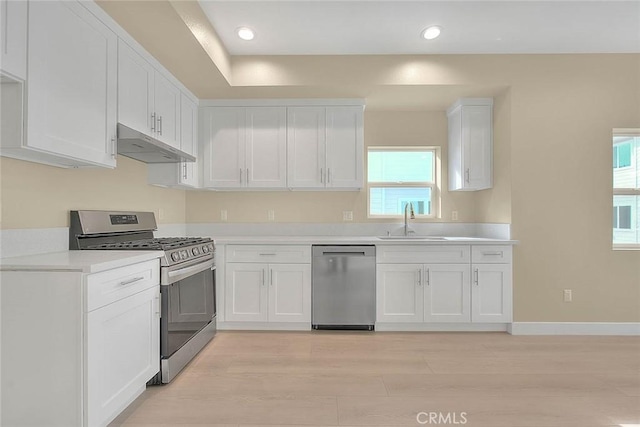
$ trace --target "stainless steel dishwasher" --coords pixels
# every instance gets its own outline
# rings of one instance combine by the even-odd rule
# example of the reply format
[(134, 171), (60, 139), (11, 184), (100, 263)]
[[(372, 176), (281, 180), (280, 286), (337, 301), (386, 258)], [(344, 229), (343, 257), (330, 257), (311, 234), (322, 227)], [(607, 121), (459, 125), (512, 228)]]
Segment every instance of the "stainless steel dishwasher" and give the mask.
[(344, 245), (327, 246), (323, 245), (313, 245), (312, 250), (312, 325), (313, 329), (360, 329), (373, 330), (376, 316), (375, 251), (375, 246), (371, 245), (362, 246)]

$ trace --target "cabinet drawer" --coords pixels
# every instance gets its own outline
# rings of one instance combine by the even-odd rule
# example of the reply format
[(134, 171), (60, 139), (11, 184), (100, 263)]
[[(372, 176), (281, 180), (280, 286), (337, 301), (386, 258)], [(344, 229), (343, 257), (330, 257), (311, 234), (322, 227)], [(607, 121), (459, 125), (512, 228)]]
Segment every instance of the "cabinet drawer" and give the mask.
[(228, 245), (226, 251), (227, 262), (251, 262), (274, 263), (311, 263), (311, 247), (308, 245)]
[(98, 308), (127, 297), (143, 290), (159, 284), (159, 259), (148, 261), (89, 275), (86, 279), (87, 293), (87, 311), (91, 311)]
[(380, 245), (376, 247), (376, 259), (377, 263), (470, 263), (470, 247), (465, 245)]
[(511, 263), (512, 257), (512, 247), (507, 245), (474, 245), (472, 248), (472, 263), (491, 263), (498, 264)]

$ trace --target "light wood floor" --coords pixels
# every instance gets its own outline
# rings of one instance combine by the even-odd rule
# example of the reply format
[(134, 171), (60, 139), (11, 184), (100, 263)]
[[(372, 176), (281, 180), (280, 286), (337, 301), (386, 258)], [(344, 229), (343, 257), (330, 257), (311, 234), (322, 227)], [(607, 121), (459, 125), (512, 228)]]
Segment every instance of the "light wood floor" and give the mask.
[[(214, 339), (170, 385), (149, 387), (111, 426), (157, 425), (268, 426), (419, 426), (416, 416), (422, 411), (423, 425), (448, 425), (455, 425), (498, 427), (586, 427), (640, 424), (640, 337), (514, 336), (503, 333), (401, 333), (359, 332), (224, 332), (218, 333)], [(428, 418), (430, 412), (443, 415), (441, 419)]]

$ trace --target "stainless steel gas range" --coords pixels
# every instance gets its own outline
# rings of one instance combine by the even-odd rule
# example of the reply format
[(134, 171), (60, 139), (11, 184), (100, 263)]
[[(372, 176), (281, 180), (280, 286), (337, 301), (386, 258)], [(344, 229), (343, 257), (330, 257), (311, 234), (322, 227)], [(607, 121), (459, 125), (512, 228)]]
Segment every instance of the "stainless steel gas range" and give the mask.
[(215, 247), (212, 239), (196, 237), (154, 238), (153, 232), (157, 230), (154, 212), (132, 212), (90, 211), (70, 211), (70, 223), (69, 246), (70, 250), (160, 250), (164, 252), (160, 265), (161, 314), (160, 323), (160, 346), (161, 364), (158, 375), (151, 380), (150, 384), (169, 383), (186, 365), (214, 336), (216, 329), (215, 258)]

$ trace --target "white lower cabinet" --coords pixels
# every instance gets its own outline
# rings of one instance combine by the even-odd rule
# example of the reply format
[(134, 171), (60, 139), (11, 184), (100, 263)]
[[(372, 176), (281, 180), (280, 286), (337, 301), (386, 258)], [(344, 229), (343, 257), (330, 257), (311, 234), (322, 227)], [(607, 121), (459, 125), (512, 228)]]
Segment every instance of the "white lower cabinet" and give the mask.
[(157, 373), (160, 365), (159, 354), (159, 289), (155, 286), (125, 299), (90, 312), (87, 316), (87, 414), (89, 426), (100, 425), (106, 420), (111, 419), (130, 403), (130, 399), (140, 388), (144, 384)]
[(226, 263), (226, 292), (225, 321), (285, 322), (311, 322), (311, 271), (310, 264), (274, 264), (252, 263)]
[(470, 308), (470, 297), (469, 266), (464, 264), (381, 264), (377, 268), (377, 321), (382, 322), (412, 323), (421, 322), (467, 322), (471, 321)]
[(280, 323), (297, 324), (298, 329), (301, 325), (307, 325), (310, 329), (311, 315), (311, 245), (228, 245), (225, 249), (226, 262), (224, 268), (224, 322), (258, 322), (268, 329), (270, 324)]
[(472, 264), (473, 276), (473, 284), (471, 294), (472, 302), (472, 321), (489, 323), (494, 322), (512, 322), (512, 271), (511, 264)]
[(268, 290), (266, 280), (266, 271), (269, 264), (235, 263), (227, 263), (226, 268), (225, 293), (226, 294), (225, 309), (225, 320), (230, 321), (253, 321), (264, 322), (268, 320)]
[(123, 411), (145, 388), (146, 382), (158, 372), (160, 367), (159, 329), (160, 323), (159, 259), (154, 259), (88, 275), (80, 271), (22, 271), (8, 270), (0, 271), (1, 288), (2, 344), (2, 409), (0, 425), (15, 426), (105, 426)]
[(407, 322), (422, 322), (424, 302), (421, 280), (423, 265), (419, 264), (378, 264), (377, 269), (377, 278), (376, 282), (377, 290), (377, 322), (396, 322), (400, 323)]
[[(423, 246), (413, 246), (409, 252), (407, 246), (385, 246), (377, 250), (378, 261), (377, 268), (377, 322), (384, 323), (508, 323), (512, 321), (512, 289), (511, 248), (507, 246)], [(428, 263), (415, 263), (416, 260), (428, 261)], [(474, 259), (480, 262), (471, 263)]]
[(469, 271), (469, 266), (464, 264), (433, 264), (425, 265), (424, 276), (424, 322), (471, 322), (471, 307)]

